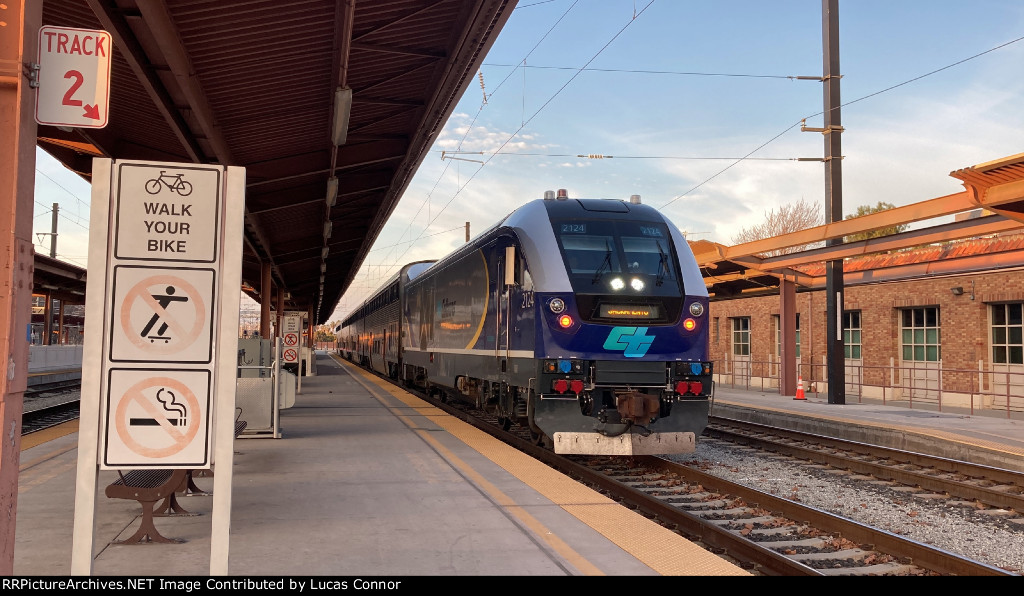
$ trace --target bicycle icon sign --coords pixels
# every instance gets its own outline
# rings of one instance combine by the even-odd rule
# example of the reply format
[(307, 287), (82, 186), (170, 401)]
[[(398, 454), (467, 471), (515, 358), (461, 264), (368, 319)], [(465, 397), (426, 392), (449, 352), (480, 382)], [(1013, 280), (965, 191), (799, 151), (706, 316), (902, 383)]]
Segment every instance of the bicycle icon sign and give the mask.
[(183, 179), (183, 173), (179, 173), (175, 175), (167, 174), (166, 170), (161, 170), (158, 177), (148, 180), (145, 184), (145, 190), (152, 195), (158, 194), (165, 186), (170, 190), (184, 197), (190, 195), (193, 189), (192, 184)]

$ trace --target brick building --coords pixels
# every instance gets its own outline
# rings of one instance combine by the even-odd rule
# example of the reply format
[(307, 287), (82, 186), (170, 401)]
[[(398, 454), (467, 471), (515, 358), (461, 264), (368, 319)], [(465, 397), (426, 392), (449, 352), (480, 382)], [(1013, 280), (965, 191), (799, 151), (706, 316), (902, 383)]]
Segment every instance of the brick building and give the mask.
[[(1024, 409), (1024, 233), (1015, 232), (845, 259), (843, 327), (847, 404), (866, 398), (914, 400), (969, 407)], [(719, 383), (778, 388), (781, 341), (780, 297), (777, 289), (766, 295), (713, 296), (710, 308), (710, 349)], [(826, 392), (826, 293), (823, 287), (809, 288), (796, 284), (796, 368), (808, 391)], [(825, 274), (825, 262), (794, 266), (807, 279), (821, 279)]]

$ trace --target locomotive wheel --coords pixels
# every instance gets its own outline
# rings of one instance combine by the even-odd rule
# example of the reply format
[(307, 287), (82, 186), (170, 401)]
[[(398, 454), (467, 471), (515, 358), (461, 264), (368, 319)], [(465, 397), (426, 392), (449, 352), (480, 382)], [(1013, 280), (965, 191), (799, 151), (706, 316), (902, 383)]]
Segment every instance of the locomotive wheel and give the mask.
[(512, 425), (512, 421), (510, 418), (502, 416), (498, 416), (497, 420), (500, 426), (503, 431), (509, 431)]

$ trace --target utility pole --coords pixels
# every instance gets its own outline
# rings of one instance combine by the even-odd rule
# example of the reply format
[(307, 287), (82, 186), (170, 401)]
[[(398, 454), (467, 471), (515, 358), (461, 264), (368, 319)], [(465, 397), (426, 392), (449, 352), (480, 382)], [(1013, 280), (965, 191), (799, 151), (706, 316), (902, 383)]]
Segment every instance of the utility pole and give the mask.
[[(843, 217), (842, 201), (841, 150), (840, 86), (838, 0), (822, 0), (823, 20), (824, 145), (826, 200), (826, 224), (842, 221)], [(843, 335), (844, 298), (843, 259), (837, 259), (826, 262), (827, 326), (827, 361), (828, 403), (845, 405), (845, 369)], [(844, 244), (841, 237), (828, 240), (827, 246), (832, 247)]]
[(468, 222), (465, 222), (465, 241), (467, 244), (470, 240), (470, 222), (466, 221)]
[(57, 227), (58, 223), (59, 203), (53, 203), (52, 208), (52, 217), (50, 245), (50, 258), (56, 258)]

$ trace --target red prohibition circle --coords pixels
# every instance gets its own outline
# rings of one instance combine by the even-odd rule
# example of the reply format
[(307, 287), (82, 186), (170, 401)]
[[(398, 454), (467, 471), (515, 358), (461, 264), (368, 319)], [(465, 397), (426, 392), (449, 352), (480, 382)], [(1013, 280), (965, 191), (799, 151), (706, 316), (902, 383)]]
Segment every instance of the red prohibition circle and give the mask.
[[(156, 459), (169, 457), (179, 452), (192, 443), (201, 426), (199, 402), (190, 389), (179, 380), (167, 377), (157, 377), (139, 381), (126, 390), (116, 409), (115, 426), (118, 434), (129, 449), (142, 456)], [(133, 402), (138, 403), (166, 432), (171, 440), (171, 445), (161, 448), (149, 447), (141, 444), (132, 437), (128, 429), (128, 405)], [(157, 386), (175, 389), (185, 401), (187, 406), (186, 410), (192, 421), (182, 433), (167, 421), (167, 416), (142, 392), (146, 389)]]
[[(206, 311), (200, 295), (196, 288), (181, 278), (169, 275), (155, 275), (137, 283), (128, 291), (121, 307), (120, 324), (125, 335), (136, 347), (151, 353), (164, 354), (173, 354), (191, 345), (198, 337), (202, 331), (206, 322)], [(176, 286), (182, 288), (191, 300), (191, 305), (194, 310), (195, 318), (191, 328), (186, 329), (176, 323), (172, 317), (164, 318), (180, 340), (161, 344), (149, 342), (134, 330), (131, 318), (132, 307), (138, 300), (148, 305), (155, 313), (161, 314), (165, 311), (149, 293), (148, 288), (155, 285)]]

